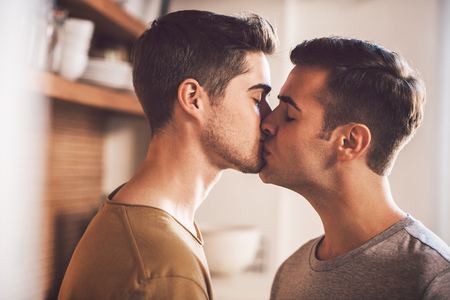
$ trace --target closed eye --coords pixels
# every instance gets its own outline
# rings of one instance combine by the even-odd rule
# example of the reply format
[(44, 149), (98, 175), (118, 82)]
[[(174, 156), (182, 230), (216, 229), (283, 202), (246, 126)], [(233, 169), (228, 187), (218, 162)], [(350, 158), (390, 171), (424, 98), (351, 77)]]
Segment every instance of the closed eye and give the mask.
[(252, 92), (256, 91), (261, 90), (260, 97), (259, 99), (255, 98), (251, 98), (255, 101), (255, 103), (258, 107), (261, 106), (263, 98), (264, 99), (266, 99), (267, 95), (270, 93), (271, 89), (271, 88), (269, 85), (261, 83), (262, 84), (258, 84), (251, 86), (248, 90), (248, 92)]
[(258, 99), (255, 98), (251, 98), (256, 102), (254, 103), (258, 106), (260, 106), (262, 101)]
[(290, 118), (290, 117), (286, 115), (285, 120), (287, 122), (291, 122), (295, 120), (294, 118)]

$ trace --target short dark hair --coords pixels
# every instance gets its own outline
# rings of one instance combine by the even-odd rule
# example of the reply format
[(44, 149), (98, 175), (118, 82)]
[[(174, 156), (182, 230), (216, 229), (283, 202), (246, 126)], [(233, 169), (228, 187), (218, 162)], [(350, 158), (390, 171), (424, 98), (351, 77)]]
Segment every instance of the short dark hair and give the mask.
[(248, 71), (245, 61), (246, 53), (262, 51), (265, 55), (274, 53), (277, 41), (275, 31), (269, 22), (256, 14), (244, 14), (240, 16), (228, 16), (205, 11), (188, 10), (171, 13), (154, 21), (149, 28), (138, 38), (133, 47), (132, 54), (134, 88), (152, 129), (152, 133), (156, 132), (164, 127), (172, 118), (174, 100), (176, 99), (179, 85), (187, 78), (192, 78), (198, 81), (207, 91), (211, 99), (223, 96), (226, 88), (231, 79)]
[(425, 101), (425, 87), (417, 72), (412, 70), (404, 59), (397, 54), (377, 45), (363, 40), (334, 37), (326, 37), (305, 41), (295, 47), (291, 54), (291, 61), (296, 65), (304, 65), (317, 66), (329, 71), (326, 86), (320, 101), (324, 108), (323, 138), (328, 139), (335, 128), (352, 122), (365, 124), (371, 132), (372, 140), (368, 150), (367, 163), (371, 170), (380, 175), (388, 175), (399, 151), (412, 137), (423, 120), (423, 109)]

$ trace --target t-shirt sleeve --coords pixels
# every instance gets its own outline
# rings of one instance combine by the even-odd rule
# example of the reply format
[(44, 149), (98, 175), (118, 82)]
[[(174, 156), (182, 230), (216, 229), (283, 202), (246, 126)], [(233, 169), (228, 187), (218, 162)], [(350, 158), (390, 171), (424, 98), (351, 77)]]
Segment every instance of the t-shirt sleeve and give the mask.
[(172, 277), (152, 278), (142, 283), (140, 288), (131, 295), (130, 300), (141, 300), (158, 299), (162, 300), (189, 299), (209, 300), (208, 292), (203, 289), (197, 282), (188, 278), (174, 276)]
[(450, 269), (447, 269), (441, 273), (437, 276), (435, 278), (430, 284), (427, 289), (424, 295), (423, 299), (431, 300), (432, 299), (449, 299), (450, 297)]

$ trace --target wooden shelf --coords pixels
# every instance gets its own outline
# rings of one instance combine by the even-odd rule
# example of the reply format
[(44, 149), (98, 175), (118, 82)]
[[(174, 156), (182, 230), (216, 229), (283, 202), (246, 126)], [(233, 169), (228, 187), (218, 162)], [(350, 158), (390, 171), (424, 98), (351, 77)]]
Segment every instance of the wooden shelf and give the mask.
[(141, 21), (137, 19), (124, 10), (123, 8), (111, 0), (59, 0), (58, 3), (63, 7), (69, 9), (69, 16), (73, 17), (89, 19), (94, 21), (97, 30), (108, 34), (115, 37), (124, 39), (130, 42), (134, 41), (139, 36), (146, 30), (147, 26)]
[[(27, 88), (32, 91), (54, 99), (72, 102), (108, 110), (118, 111), (137, 115), (144, 116), (142, 109), (135, 95), (133, 94), (83, 83), (66, 79), (51, 73), (31, 69), (27, 69), (24, 73), (28, 76)], [(111, 0), (56, 0), (61, 7), (68, 9), (70, 17), (74, 17), (92, 20), (95, 24), (96, 31), (102, 32), (116, 39), (122, 39), (128, 42), (132, 42), (146, 30), (146, 25), (142, 22), (129, 14), (120, 6)]]
[(30, 69), (26, 71), (27, 75), (27, 88), (30, 90), (51, 98), (82, 104), (103, 109), (117, 111), (137, 115), (144, 116), (142, 109), (136, 96), (130, 93), (117, 91), (112, 89), (104, 88), (70, 80), (63, 78), (54, 74)]

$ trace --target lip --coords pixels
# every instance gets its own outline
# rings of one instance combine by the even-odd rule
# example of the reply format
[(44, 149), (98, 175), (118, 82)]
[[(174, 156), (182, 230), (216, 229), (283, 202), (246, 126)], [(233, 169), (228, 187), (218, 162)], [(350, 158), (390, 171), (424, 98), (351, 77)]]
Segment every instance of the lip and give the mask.
[(266, 157), (271, 154), (267, 149), (265, 143), (263, 144), (262, 155), (264, 157)]

